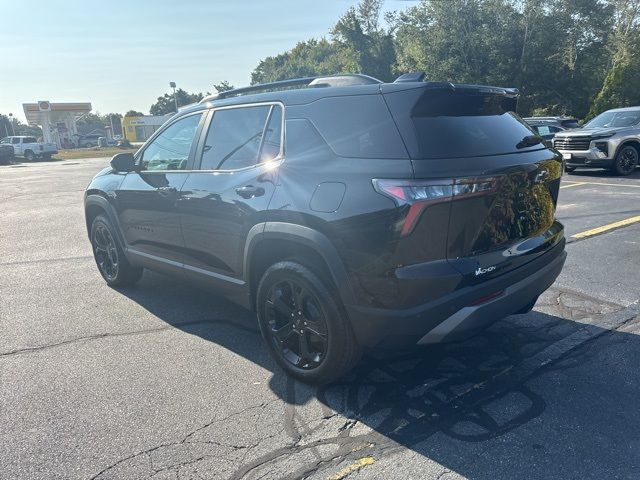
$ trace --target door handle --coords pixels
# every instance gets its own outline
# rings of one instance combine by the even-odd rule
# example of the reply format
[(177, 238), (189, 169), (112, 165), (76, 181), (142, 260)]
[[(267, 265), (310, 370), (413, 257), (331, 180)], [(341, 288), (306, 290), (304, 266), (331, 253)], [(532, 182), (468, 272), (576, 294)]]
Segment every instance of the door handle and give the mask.
[(265, 191), (264, 188), (251, 185), (245, 185), (247, 186), (240, 187), (236, 189), (236, 193), (242, 197), (247, 199), (264, 195)]
[(160, 187), (156, 190), (160, 195), (165, 196), (169, 196), (169, 195), (177, 193), (177, 188), (168, 186), (164, 186), (166, 187)]

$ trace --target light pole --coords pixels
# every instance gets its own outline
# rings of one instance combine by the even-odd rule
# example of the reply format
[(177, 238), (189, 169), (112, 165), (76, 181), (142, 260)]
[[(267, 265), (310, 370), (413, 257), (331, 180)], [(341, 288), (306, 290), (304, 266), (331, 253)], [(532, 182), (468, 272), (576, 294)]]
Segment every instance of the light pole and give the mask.
[(174, 99), (176, 113), (178, 110), (178, 104), (176, 94), (176, 83), (174, 82), (170, 82), (169, 84), (170, 86), (173, 90), (173, 93)]
[(11, 113), (9, 113), (9, 119), (11, 124), (12, 130), (12, 135), (15, 136), (15, 129), (13, 121), (13, 114)]

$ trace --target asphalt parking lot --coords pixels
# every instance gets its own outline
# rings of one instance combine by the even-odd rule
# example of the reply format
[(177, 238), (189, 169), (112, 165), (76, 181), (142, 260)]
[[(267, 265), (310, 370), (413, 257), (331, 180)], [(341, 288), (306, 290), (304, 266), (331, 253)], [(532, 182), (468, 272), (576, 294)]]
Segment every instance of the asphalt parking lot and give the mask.
[(594, 170), (564, 176), (557, 215), (566, 227), (569, 256), (563, 274), (529, 314), (502, 319), (481, 335), (464, 342), (393, 354), (380, 352), (367, 355), (353, 374), (337, 384), (319, 390), (288, 380), (269, 358), (249, 313), (211, 293), (148, 271), (135, 289), (108, 289), (95, 269), (84, 224), (81, 194), (92, 175), (109, 162), (106, 158), (0, 166), (0, 479), (113, 479), (405, 478), (457, 479), (640, 478), (640, 304), (640, 172), (622, 179)]

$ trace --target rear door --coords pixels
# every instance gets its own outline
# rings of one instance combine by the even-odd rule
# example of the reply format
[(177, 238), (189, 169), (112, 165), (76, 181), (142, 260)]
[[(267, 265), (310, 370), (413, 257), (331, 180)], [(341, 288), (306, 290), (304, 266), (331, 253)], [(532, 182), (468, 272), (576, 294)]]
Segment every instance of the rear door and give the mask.
[(176, 207), (181, 188), (189, 174), (188, 169), (193, 163), (197, 135), (203, 116), (202, 111), (181, 117), (166, 126), (136, 155), (140, 170), (128, 173), (116, 193), (116, 206), (120, 226), (130, 252), (159, 266), (166, 264), (177, 266), (183, 262), (183, 242)]
[[(509, 91), (471, 86), (458, 86), (439, 88), (416, 88), (385, 95), (410, 152), (416, 178), (443, 183), (449, 195), (450, 215), (447, 238), (447, 260), (472, 282), (492, 277), (527, 262), (553, 247), (562, 238), (562, 227), (554, 218), (562, 167), (560, 156), (543, 145), (533, 130), (514, 114), (517, 97)], [(429, 223), (429, 215), (423, 213), (419, 221)]]
[(191, 173), (183, 186), (178, 204), (185, 244), (185, 273), (195, 278), (208, 280), (223, 287), (225, 283), (241, 284), (244, 247), (249, 229), (260, 221), (274, 191), (277, 168), (283, 158), (283, 108), (281, 104), (268, 103), (217, 109), (212, 112), (203, 133), (197, 155), (196, 170)]

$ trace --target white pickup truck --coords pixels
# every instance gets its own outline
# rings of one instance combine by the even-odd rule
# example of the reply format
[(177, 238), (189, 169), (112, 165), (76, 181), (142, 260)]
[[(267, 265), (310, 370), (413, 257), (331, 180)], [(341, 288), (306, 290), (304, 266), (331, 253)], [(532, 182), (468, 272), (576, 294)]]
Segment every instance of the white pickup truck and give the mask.
[(46, 143), (38, 142), (35, 137), (25, 136), (9, 136), (1, 139), (0, 144), (9, 144), (13, 146), (15, 156), (21, 156), (30, 161), (34, 160), (36, 158), (41, 158), (46, 160), (50, 159), (52, 155), (58, 153), (57, 146), (53, 143)]

